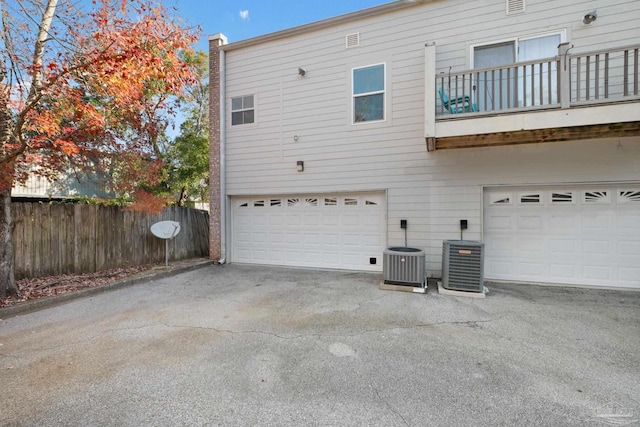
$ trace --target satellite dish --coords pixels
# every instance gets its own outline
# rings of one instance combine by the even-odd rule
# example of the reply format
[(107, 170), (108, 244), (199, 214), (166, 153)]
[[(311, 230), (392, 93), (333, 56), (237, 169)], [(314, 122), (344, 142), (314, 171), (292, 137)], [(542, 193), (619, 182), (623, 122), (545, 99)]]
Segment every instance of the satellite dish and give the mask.
[(168, 244), (169, 240), (176, 236), (180, 230), (180, 223), (173, 221), (161, 221), (156, 223), (151, 226), (151, 232), (157, 237), (165, 240), (165, 266), (168, 266), (169, 250)]
[(174, 237), (179, 233), (180, 229), (180, 223), (173, 221), (162, 221), (156, 223), (151, 226), (151, 232), (157, 237), (163, 239), (170, 239)]

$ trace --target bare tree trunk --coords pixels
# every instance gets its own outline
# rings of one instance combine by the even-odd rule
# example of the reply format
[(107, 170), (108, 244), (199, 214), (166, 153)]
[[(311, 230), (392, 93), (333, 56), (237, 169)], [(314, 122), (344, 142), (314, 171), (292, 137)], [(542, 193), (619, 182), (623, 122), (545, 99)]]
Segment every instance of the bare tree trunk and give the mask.
[(8, 295), (17, 295), (18, 291), (14, 273), (13, 227), (14, 227), (11, 211), (11, 188), (0, 191), (0, 297), (5, 297)]
[[(50, 36), (49, 32), (54, 18), (58, 0), (47, 0), (34, 48), (33, 54), (30, 90), (25, 103), (26, 109), (18, 114), (19, 118), (16, 125), (8, 112), (8, 94), (2, 93), (0, 101), (1, 106), (0, 117), (0, 157), (3, 161), (0, 165), (4, 169), (1, 174), (4, 182), (0, 182), (0, 297), (13, 294), (17, 295), (18, 290), (16, 285), (14, 269), (13, 221), (11, 213), (11, 190), (13, 179), (13, 163), (16, 156), (21, 154), (20, 150), (12, 154), (5, 151), (6, 146), (11, 140), (23, 143), (22, 134), (22, 127), (28, 111), (41, 95), (45, 46)], [(7, 63), (3, 63), (0, 72), (0, 81), (5, 81)]]

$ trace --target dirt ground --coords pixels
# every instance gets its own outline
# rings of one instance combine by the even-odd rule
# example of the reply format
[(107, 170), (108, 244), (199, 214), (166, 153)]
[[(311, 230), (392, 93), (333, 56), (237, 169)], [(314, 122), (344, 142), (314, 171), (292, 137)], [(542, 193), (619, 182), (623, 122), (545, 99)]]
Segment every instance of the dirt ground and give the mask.
[(13, 306), (30, 301), (77, 292), (89, 288), (93, 288), (108, 285), (123, 279), (142, 275), (152, 273), (157, 270), (168, 271), (182, 267), (184, 262), (178, 261), (174, 261), (167, 267), (163, 264), (152, 264), (119, 268), (84, 274), (51, 276), (45, 277), (17, 280), (19, 292), (17, 297), (0, 298), (0, 308)]

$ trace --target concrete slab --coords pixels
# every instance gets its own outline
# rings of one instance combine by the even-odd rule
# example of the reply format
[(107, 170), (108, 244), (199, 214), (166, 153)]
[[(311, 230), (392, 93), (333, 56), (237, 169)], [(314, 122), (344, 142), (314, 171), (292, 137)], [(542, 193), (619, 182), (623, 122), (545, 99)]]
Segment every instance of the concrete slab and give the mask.
[(398, 291), (413, 293), (417, 293), (424, 294), (427, 292), (427, 286), (416, 286), (400, 285), (388, 284), (383, 281), (379, 285), (379, 289), (383, 290)]
[(466, 298), (484, 299), (489, 289), (485, 286), (483, 286), (484, 292), (474, 292), (453, 290), (447, 289), (442, 286), (442, 282), (438, 281), (437, 283), (438, 289), (438, 293), (442, 295), (455, 296), (468, 297)]
[(488, 299), (442, 297), (432, 286), (425, 297), (379, 290), (380, 274), (227, 265), (209, 266), (174, 276), (91, 296), (0, 321), (0, 370), (2, 389), (11, 401), (0, 410), (0, 425), (108, 425), (129, 426), (164, 425), (285, 426), (316, 425), (445, 426), (548, 425), (576, 426), (638, 423), (640, 411), (640, 315), (640, 293), (495, 284)]

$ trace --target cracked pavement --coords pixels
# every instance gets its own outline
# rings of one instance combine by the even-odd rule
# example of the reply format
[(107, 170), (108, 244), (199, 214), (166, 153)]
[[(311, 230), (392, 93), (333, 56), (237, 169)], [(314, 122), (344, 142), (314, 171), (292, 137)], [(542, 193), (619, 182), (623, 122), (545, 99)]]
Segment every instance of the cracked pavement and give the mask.
[(274, 425), (485, 426), (510, 425), (639, 425), (640, 410), (640, 292), (605, 291), (494, 283), (486, 299), (441, 296), (433, 286), (426, 295), (378, 290), (381, 275), (361, 273), (230, 265), (207, 267), (170, 277), (73, 301), (33, 313), (0, 320), (0, 383), (8, 401), (0, 407), (0, 426), (47, 426)]

